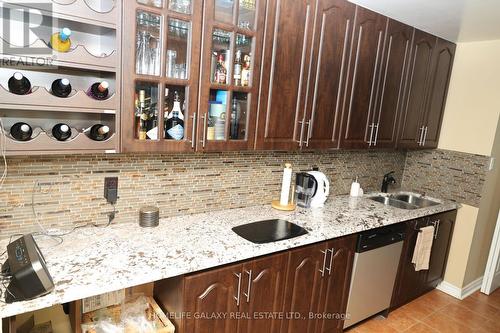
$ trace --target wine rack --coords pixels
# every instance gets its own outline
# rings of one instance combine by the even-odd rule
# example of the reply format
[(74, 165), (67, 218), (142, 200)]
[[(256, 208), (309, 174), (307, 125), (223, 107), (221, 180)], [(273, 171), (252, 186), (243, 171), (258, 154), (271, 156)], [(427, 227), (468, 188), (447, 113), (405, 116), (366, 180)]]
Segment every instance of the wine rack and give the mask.
[[(23, 40), (23, 34), (18, 33), (4, 34), (0, 41), (9, 48), (0, 49), (0, 61), (8, 65), (0, 67), (0, 116), (4, 125), (7, 155), (89, 153), (114, 153), (120, 151), (121, 51), (121, 7), (123, 0), (51, 0), (48, 5), (41, 3), (9, 4), (9, 8), (15, 9), (20, 12), (26, 11), (35, 12), (39, 20), (39, 25), (35, 30), (35, 36), (27, 42)], [(30, 80), (32, 87), (31, 92), (25, 95), (16, 95), (8, 90), (8, 80), (17, 71)], [(58, 52), (50, 47), (50, 37), (65, 27), (71, 29), (71, 49), (66, 52)], [(17, 122), (26, 122), (36, 130), (28, 141), (17, 141), (9, 134), (11, 126)], [(102, 123), (111, 129), (110, 137), (103, 141), (93, 141), (84, 131), (96, 123)], [(51, 94), (51, 85), (53, 81), (62, 78), (68, 78), (72, 86), (72, 91), (68, 97), (61, 98)], [(96, 100), (86, 94), (92, 83), (106, 81), (110, 84), (108, 97), (104, 100)], [(65, 141), (57, 141), (51, 134), (51, 127), (58, 123), (65, 123), (72, 128), (72, 137)], [(21, 16), (10, 15), (9, 19), (12, 26), (21, 26), (26, 23)]]

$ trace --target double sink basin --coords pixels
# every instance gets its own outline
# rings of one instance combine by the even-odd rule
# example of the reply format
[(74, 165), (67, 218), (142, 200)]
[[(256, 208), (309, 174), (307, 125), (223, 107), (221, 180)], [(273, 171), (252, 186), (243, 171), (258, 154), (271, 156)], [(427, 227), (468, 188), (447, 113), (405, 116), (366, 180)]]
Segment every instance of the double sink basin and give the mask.
[(418, 196), (410, 194), (393, 194), (386, 196), (380, 195), (372, 197), (369, 197), (369, 199), (383, 204), (387, 206), (390, 206), (402, 209), (406, 209), (409, 210), (423, 208), (434, 206), (441, 203), (434, 201)]

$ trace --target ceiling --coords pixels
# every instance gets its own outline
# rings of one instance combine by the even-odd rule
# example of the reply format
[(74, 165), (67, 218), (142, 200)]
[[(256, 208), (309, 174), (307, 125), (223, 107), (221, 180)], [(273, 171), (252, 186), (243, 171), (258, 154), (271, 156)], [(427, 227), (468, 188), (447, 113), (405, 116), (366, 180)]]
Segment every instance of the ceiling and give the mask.
[(458, 42), (467, 42), (500, 39), (500, 0), (348, 0), (352, 2), (408, 24), (451, 41)]

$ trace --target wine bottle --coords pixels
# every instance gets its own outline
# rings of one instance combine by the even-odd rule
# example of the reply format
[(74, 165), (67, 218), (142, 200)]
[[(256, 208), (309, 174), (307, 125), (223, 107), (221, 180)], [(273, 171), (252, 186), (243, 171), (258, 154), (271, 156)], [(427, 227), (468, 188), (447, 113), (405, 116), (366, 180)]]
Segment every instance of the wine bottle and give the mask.
[(145, 101), (145, 91), (140, 89), (139, 94), (139, 101), (138, 106), (139, 110), (138, 111), (139, 117), (138, 122), (139, 120), (138, 129), (138, 139), (141, 140), (146, 140), (147, 138), (147, 121), (149, 117), (147, 113), (146, 114)]
[(70, 37), (72, 33), (72, 32), (69, 28), (65, 27), (59, 32), (55, 33), (51, 36), (49, 45), (52, 49), (57, 51), (60, 52), (67, 52), (70, 50), (71, 46), (71, 41)]
[(106, 140), (109, 136), (110, 132), (110, 128), (108, 126), (101, 124), (94, 124), (90, 129), (89, 137), (93, 140), (98, 141), (102, 141)]
[(251, 59), (249, 55), (245, 55), (244, 58), (244, 62), (241, 75), (242, 86), (249, 86), (250, 80), (250, 76), (251, 72), (250, 70), (251, 62), (250, 64)]
[(10, 132), (11, 136), (15, 139), (19, 141), (27, 141), (31, 138), (32, 134), (32, 130), (31, 126), (26, 123), (22, 122), (17, 122), (11, 127)]
[(239, 138), (239, 121), (241, 109), (238, 100), (234, 97), (233, 100), (231, 110), (231, 129), (230, 127), (231, 133), (231, 139), (236, 140)]
[(68, 125), (63, 123), (60, 123), (55, 125), (52, 129), (52, 135), (59, 141), (65, 141), (70, 138), (72, 133), (71, 129)]
[(227, 71), (224, 60), (224, 56), (221, 52), (218, 56), (218, 61), (216, 67), (215, 83), (220, 84), (226, 84), (227, 80)]
[(69, 80), (65, 78), (61, 79), (58, 79), (52, 82), (51, 89), (52, 94), (56, 96), (61, 98), (65, 98), (69, 96), (72, 90), (72, 87)]
[(182, 113), (180, 98), (176, 90), (174, 93), (174, 103), (173, 108), (171, 112), (172, 116), (167, 118), (165, 122), (165, 138), (173, 140), (182, 140), (184, 137), (184, 117)]
[(239, 86), (243, 85), (242, 84), (242, 71), (241, 50), (237, 50), (235, 58), (234, 69), (233, 80), (234, 78), (234, 85)]
[(14, 94), (21, 95), (25, 95), (30, 93), (31, 91), (31, 84), (29, 80), (21, 73), (17, 72), (13, 74), (13, 75), (8, 81), (8, 87), (10, 92)]
[(97, 82), (93, 84), (92, 85), (89, 89), (87, 93), (87, 95), (97, 100), (104, 100), (108, 98), (109, 94), (109, 84), (106, 80), (101, 82)]

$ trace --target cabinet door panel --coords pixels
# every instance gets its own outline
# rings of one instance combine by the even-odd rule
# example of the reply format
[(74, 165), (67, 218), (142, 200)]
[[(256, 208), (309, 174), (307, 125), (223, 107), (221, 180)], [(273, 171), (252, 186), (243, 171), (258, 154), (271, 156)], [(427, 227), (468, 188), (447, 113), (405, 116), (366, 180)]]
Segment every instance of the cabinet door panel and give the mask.
[(357, 7), (352, 51), (349, 66), (350, 70), (343, 116), (343, 127), (340, 145), (345, 148), (363, 147), (367, 147), (370, 140), (371, 131), (369, 126), (372, 122), (379, 76), (381, 58), (387, 19), (386, 17), (361, 7)]
[(240, 311), (248, 315), (250, 319), (243, 319), (239, 321), (239, 325), (238, 332), (255, 333), (253, 332), (271, 333), (278, 332), (281, 323), (278, 318), (274, 319), (265, 317), (260, 318), (259, 314), (276, 313), (282, 310), (283, 304), (283, 295), (285, 285), (286, 265), (288, 256), (287, 252), (282, 254), (274, 255), (252, 261), (243, 267), (242, 301)]
[(301, 249), (293, 250), (290, 254), (287, 271), (286, 294), (284, 305), (284, 313), (300, 313), (300, 316), (307, 319), (287, 319), (283, 321), (281, 332), (292, 333), (304, 333), (315, 332), (318, 320), (307, 320), (310, 312), (314, 313), (319, 312), (319, 296), (322, 280), (322, 275), (320, 271), (323, 267), (325, 260), (326, 242), (318, 245), (310, 246)]
[(438, 224), (434, 223), (437, 228), (435, 231), (436, 236), (433, 243), (427, 278), (426, 289), (430, 290), (433, 289), (441, 282), (444, 275), (448, 253), (456, 215), (456, 211), (454, 211), (436, 215), (429, 218), (430, 223), (438, 221)]
[(426, 221), (422, 219), (407, 222), (406, 235), (406, 239), (404, 244), (396, 282), (395, 289), (391, 303), (391, 308), (395, 308), (405, 304), (421, 295), (425, 281), (427, 273), (426, 271), (415, 271), (415, 267), (412, 263), (412, 259), (419, 228), (426, 226)]
[(264, 57), (265, 61), (263, 69), (263, 83), (260, 95), (258, 130), (258, 136), (256, 142), (257, 149), (297, 149), (303, 127), (299, 123), (304, 117), (305, 93), (307, 73), (306, 59), (310, 58), (310, 35), (315, 3), (311, 0), (298, 0), (294, 1), (279, 0), (271, 1), (268, 7)]
[(319, 0), (315, 20), (313, 53), (311, 59), (311, 68), (309, 88), (308, 114), (307, 118), (309, 122), (306, 127), (307, 134), (306, 147), (313, 148), (338, 148), (342, 103), (345, 91), (345, 84), (355, 10), (355, 5), (342, 0)]
[(392, 148), (396, 146), (398, 127), (398, 121), (403, 109), (403, 102), (404, 90), (406, 82), (406, 77), (411, 48), (413, 28), (409, 26), (393, 20), (389, 20), (385, 42), (383, 62), (383, 68), (381, 72), (381, 80), (374, 123), (376, 124), (374, 136), (375, 140), (374, 147), (387, 148)]
[[(330, 259), (332, 263), (331, 270), (326, 277), (323, 282), (321, 290), (321, 296), (322, 298), (320, 307), (321, 313), (332, 315), (339, 314), (345, 314), (349, 292), (354, 254), (357, 237), (356, 235), (352, 235), (329, 242), (328, 247), (332, 250)], [(344, 320), (335, 318), (326, 318), (320, 321), (316, 333), (335, 332), (342, 332)]]
[(415, 30), (412, 54), (410, 65), (410, 71), (404, 117), (401, 124), (398, 145), (401, 148), (414, 148), (418, 147), (423, 133), (422, 125), (423, 126), (426, 101), (427, 85), (428, 87), (431, 71), (431, 64), (433, 51), (436, 43), (436, 37), (421, 31)]
[(432, 70), (433, 79), (429, 91), (427, 111), (425, 125), (427, 126), (424, 146), (427, 148), (437, 148), (442, 120), (445, 106), (454, 57), (455, 48), (456, 46), (452, 43), (438, 38), (437, 46), (435, 52)]
[[(190, 319), (186, 319), (185, 333), (234, 333), (237, 329), (237, 321), (231, 318), (229, 314), (234, 313), (239, 309), (234, 298), (238, 292), (238, 278), (234, 275), (241, 273), (241, 264), (205, 272), (186, 277), (185, 284), (185, 310), (192, 315)], [(205, 314), (209, 315), (215, 313), (221, 313), (228, 314), (226, 319), (200, 318), (196, 318), (194, 314)]]

